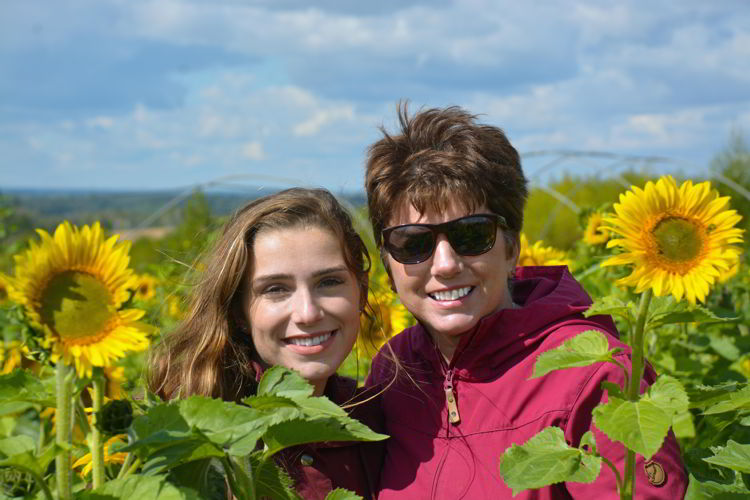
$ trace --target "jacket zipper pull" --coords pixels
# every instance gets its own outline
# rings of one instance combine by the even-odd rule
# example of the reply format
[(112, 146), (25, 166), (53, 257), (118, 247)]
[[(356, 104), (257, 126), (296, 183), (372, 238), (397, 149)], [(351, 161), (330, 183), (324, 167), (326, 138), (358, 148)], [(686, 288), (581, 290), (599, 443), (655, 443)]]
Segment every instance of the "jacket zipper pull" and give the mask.
[(444, 388), (446, 400), (446, 406), (448, 411), (450, 423), (454, 425), (460, 423), (460, 416), (453, 386), (453, 368), (448, 370), (444, 383)]

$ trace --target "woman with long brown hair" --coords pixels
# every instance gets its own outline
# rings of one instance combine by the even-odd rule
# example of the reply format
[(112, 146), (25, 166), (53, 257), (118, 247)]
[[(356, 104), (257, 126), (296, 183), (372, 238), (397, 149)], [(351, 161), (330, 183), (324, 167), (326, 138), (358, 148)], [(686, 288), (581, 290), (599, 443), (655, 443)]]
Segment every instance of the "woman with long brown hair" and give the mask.
[[(324, 395), (338, 404), (350, 402), (357, 397), (356, 383), (334, 373), (352, 349), (367, 300), (369, 258), (365, 246), (353, 227), (349, 215), (329, 192), (321, 189), (292, 188), (251, 202), (233, 215), (210, 253), (203, 276), (194, 293), (187, 318), (153, 350), (150, 357), (149, 388), (165, 400), (198, 394), (237, 402), (253, 392), (261, 373), (269, 366), (280, 365), (297, 371), (315, 387), (315, 395)], [(299, 493), (305, 498), (322, 498), (333, 488), (344, 487), (370, 499), (374, 490), (373, 467), (366, 467), (361, 445), (295, 447), (282, 452), (278, 462), (290, 473)], [(366, 405), (355, 405), (351, 415), (372, 427), (378, 426), (367, 418)]]

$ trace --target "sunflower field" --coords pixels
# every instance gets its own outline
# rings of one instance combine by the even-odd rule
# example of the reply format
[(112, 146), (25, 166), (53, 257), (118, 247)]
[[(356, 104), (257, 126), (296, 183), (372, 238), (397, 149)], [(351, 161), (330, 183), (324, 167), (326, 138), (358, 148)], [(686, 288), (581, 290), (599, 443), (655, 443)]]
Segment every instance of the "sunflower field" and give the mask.
[[(214, 240), (222, 221), (201, 212), (199, 199), (184, 209), (193, 215), (160, 240), (127, 240), (95, 223), (75, 225), (67, 221), (3, 248), (0, 281), (0, 371), (0, 498), (87, 499), (227, 498), (228, 490), (240, 499), (297, 498), (289, 478), (272, 459), (284, 447), (312, 441), (384, 440), (324, 397), (312, 397), (312, 388), (295, 373), (278, 367), (267, 371), (254, 394), (238, 404), (199, 396), (166, 403), (147, 391), (144, 370), (149, 349), (190, 311), (190, 291), (200, 279), (202, 251)], [(615, 319), (622, 339), (632, 347), (632, 373), (625, 373), (626, 385), (607, 387), (609, 402), (594, 409), (594, 424), (628, 451), (625, 470), (615, 470), (620, 498), (633, 498), (635, 454), (651, 458), (671, 429), (679, 440), (690, 481), (687, 499), (750, 499), (750, 256), (746, 250), (748, 214), (743, 201), (718, 192), (716, 184), (663, 177), (636, 184), (607, 201), (578, 212), (576, 239), (564, 248), (522, 234), (519, 265), (566, 265), (595, 301), (587, 314), (609, 314)], [(578, 447), (568, 446), (558, 428), (548, 428), (527, 442), (512, 446), (501, 456), (501, 474), (514, 493), (563, 481), (591, 482), (610, 461), (597, 453), (594, 438), (587, 435)], [(360, 209), (352, 215), (371, 251), (369, 313), (362, 317), (360, 339), (339, 371), (363, 381), (373, 355), (389, 338), (415, 322), (393, 291)], [(604, 337), (590, 330), (537, 358), (534, 375), (596, 363), (616, 363)], [(659, 374), (648, 393), (638, 391), (647, 362)], [(8, 210), (0, 209), (0, 238), (8, 233)], [(337, 499), (359, 498), (340, 489), (328, 496)]]

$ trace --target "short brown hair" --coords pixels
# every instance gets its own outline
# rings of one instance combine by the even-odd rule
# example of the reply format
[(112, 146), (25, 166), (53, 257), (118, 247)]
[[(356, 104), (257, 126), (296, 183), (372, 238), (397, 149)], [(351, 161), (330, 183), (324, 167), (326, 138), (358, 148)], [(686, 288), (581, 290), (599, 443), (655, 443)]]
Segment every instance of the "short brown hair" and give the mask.
[(322, 189), (293, 188), (252, 201), (236, 212), (225, 225), (221, 235), (208, 256), (205, 270), (200, 281), (192, 294), (190, 310), (186, 318), (150, 352), (148, 371), (148, 385), (150, 390), (164, 399), (189, 396), (195, 394), (237, 401), (246, 396), (255, 384), (255, 374), (251, 360), (258, 358), (250, 334), (253, 325), (246, 324), (242, 299), (248, 291), (248, 280), (251, 273), (254, 239), (259, 232), (270, 229), (302, 227), (317, 227), (331, 232), (339, 239), (346, 265), (356, 278), (359, 288), (361, 307), (366, 306), (370, 260), (365, 246), (352, 224), (350, 216), (330, 192)]
[(476, 117), (458, 106), (421, 110), (409, 117), (407, 102), (398, 104), (397, 111), (401, 129), (399, 135), (391, 135), (382, 127), (383, 138), (372, 145), (367, 154), (365, 183), (370, 218), (377, 244), (382, 247), (382, 231), (390, 224), (393, 214), (407, 203), (421, 213), (431, 210), (442, 212), (454, 201), (472, 211), (484, 205), (493, 212), (503, 216), (507, 222), (506, 234), (516, 245), (522, 228), (524, 206), (528, 195), (527, 182), (522, 170), (519, 155), (500, 128), (476, 123)]

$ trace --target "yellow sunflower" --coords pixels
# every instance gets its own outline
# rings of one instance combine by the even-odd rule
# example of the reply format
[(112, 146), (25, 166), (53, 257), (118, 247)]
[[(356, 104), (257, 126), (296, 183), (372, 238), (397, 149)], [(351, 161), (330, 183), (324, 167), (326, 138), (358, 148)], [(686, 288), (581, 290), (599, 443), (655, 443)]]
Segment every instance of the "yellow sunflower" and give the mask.
[(32, 241), (28, 250), (15, 257), (15, 275), (9, 281), (9, 297), (23, 306), (32, 325), (44, 333), (43, 345), (62, 357), (66, 364), (74, 365), (80, 376), (91, 376), (93, 366), (107, 367), (130, 351), (145, 350), (148, 346), (147, 327), (138, 322), (145, 312), (136, 309), (118, 310), (129, 297), (128, 289), (132, 288), (133, 273), (129, 268), (129, 242), (118, 242), (117, 235), (106, 239), (99, 224), (77, 228), (66, 221), (59, 226), (51, 237), (45, 230), (37, 230), (41, 239), (39, 243)]
[[(126, 436), (123, 434), (112, 436), (103, 446), (105, 464), (124, 464), (127, 456), (127, 452), (122, 452), (110, 453), (110, 447), (116, 444), (126, 444)], [(87, 453), (75, 462), (72, 467), (75, 468), (82, 466), (84, 466), (79, 475), (83, 478), (91, 472), (93, 468), (91, 453)]]
[(153, 276), (147, 274), (143, 274), (137, 276), (134, 282), (134, 298), (138, 300), (147, 301), (151, 299), (155, 296), (156, 292), (155, 288), (159, 281)]
[(610, 232), (607, 228), (603, 226), (603, 218), (601, 214), (597, 212), (593, 212), (589, 218), (583, 236), (583, 241), (590, 246), (602, 245), (608, 241), (610, 237)]
[(526, 236), (523, 232), (520, 237), (520, 251), (517, 266), (546, 266), (565, 265), (570, 266), (571, 262), (567, 259), (564, 251), (550, 247), (543, 246), (543, 241), (537, 241), (531, 247)]
[(637, 294), (651, 287), (656, 296), (671, 294), (679, 301), (684, 295), (691, 304), (704, 300), (712, 284), (739, 259), (741, 248), (735, 244), (742, 244), (742, 230), (734, 227), (742, 219), (735, 210), (726, 209), (730, 197), (720, 197), (707, 181), (695, 185), (689, 179), (678, 188), (672, 176), (664, 176), (655, 183), (649, 181), (643, 189), (633, 186), (631, 191), (622, 194), (614, 207), (616, 214), (604, 218), (609, 230), (621, 237), (609, 240), (608, 248), (619, 246), (625, 251), (606, 260), (602, 266), (633, 265), (633, 273), (617, 281), (619, 285), (634, 286)]

